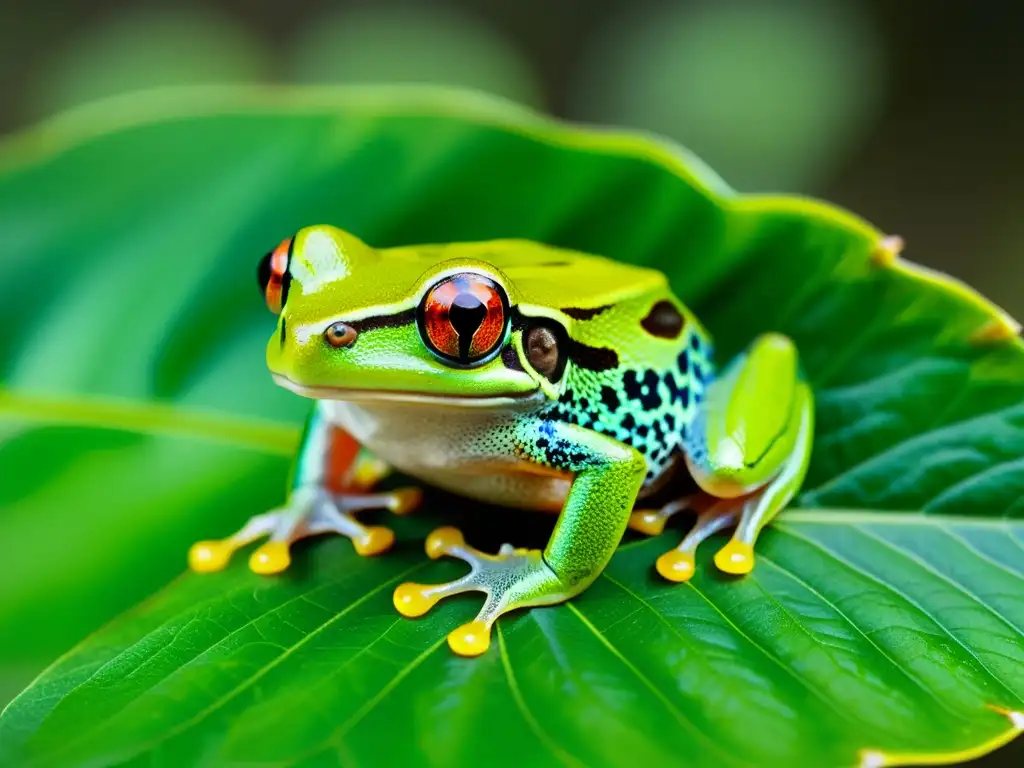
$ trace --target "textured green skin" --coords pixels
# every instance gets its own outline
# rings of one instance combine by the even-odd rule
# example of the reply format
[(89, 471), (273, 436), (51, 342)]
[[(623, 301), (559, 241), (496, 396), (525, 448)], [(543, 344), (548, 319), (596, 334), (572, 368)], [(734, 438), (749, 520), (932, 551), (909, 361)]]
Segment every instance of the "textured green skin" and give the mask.
[[(357, 398), (368, 391), (401, 399), (425, 395), (442, 397), (436, 407), (447, 408), (453, 398), (473, 397), (478, 406), (509, 414), (486, 432), (444, 440), (454, 463), (505, 457), (540, 465), (572, 478), (571, 487), (543, 557), (506, 554), (507, 567), (480, 575), (491, 598), (477, 618), (489, 625), (499, 614), (517, 607), (557, 602), (583, 591), (606, 567), (629, 521), (637, 495), (656, 486), (679, 467), (686, 454), (698, 483), (722, 496), (737, 496), (769, 483), (791, 459), (805, 469), (806, 455), (791, 457), (801, 410), (810, 407), (810, 400), (794, 398), (799, 375), (794, 348), (784, 337), (762, 337), (721, 383), (715, 386), (709, 337), (691, 312), (673, 295), (660, 273), (525, 241), (501, 241), (374, 250), (351, 235), (331, 227), (309, 227), (296, 234), (289, 268), (292, 282), (277, 331), (268, 343), (268, 366), (288, 387), (312, 397)], [(430, 350), (423, 341), (413, 312), (431, 287), (453, 271), (475, 271), (493, 279), (507, 292), (513, 318), (498, 351), (475, 367), (455, 367)], [(534, 370), (524, 349), (524, 329), (536, 320), (553, 321), (566, 331), (568, 363), (554, 382)], [(775, 488), (747, 526), (753, 535), (791, 498), (803, 476), (802, 471), (783, 488)], [(324, 342), (324, 330), (337, 321), (363, 327), (355, 344), (339, 349)], [(300, 484), (321, 481), (315, 468), (322, 465), (305, 444), (301, 452)], [(675, 317), (679, 326), (667, 332), (652, 332), (648, 323), (657, 305)], [(719, 450), (724, 440), (739, 448), (728, 454)], [(522, 397), (536, 405), (523, 409)]]

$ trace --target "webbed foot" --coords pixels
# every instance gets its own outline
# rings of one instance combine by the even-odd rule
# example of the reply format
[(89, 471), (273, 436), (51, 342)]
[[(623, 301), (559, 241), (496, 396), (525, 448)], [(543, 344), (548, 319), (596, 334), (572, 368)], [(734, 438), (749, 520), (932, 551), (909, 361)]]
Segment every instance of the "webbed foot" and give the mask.
[(253, 552), (249, 560), (249, 569), (260, 574), (274, 574), (287, 570), (291, 561), (289, 551), (291, 544), (302, 538), (323, 533), (337, 533), (351, 538), (355, 549), (360, 555), (375, 555), (390, 549), (395, 536), (389, 528), (378, 526), (364, 526), (355, 519), (352, 513), (359, 510), (385, 508), (396, 514), (404, 514), (415, 508), (422, 498), (419, 489), (409, 488), (383, 493), (347, 493), (335, 494), (322, 488), (306, 487), (293, 492), (286, 506), (251, 518), (239, 531), (224, 539), (198, 542), (191, 547), (188, 557), (191, 570), (202, 573), (218, 571), (225, 567), (235, 551), (262, 537), (268, 537), (268, 541)]
[(486, 554), (467, 545), (460, 531), (451, 527), (443, 527), (431, 532), (426, 541), (426, 552), (433, 560), (445, 555), (462, 559), (470, 565), (471, 571), (461, 578), (443, 584), (427, 585), (408, 582), (397, 587), (393, 594), (394, 606), (405, 617), (417, 617), (427, 613), (440, 599), (470, 591), (480, 591), (486, 594), (484, 605), (474, 620), (455, 629), (448, 636), (448, 644), (455, 653), (464, 656), (477, 656), (489, 648), (491, 628), (495, 620), (502, 614), (520, 607), (553, 604), (571, 597), (557, 576), (545, 562), (539, 550), (514, 548), (509, 544), (502, 545), (497, 555)]

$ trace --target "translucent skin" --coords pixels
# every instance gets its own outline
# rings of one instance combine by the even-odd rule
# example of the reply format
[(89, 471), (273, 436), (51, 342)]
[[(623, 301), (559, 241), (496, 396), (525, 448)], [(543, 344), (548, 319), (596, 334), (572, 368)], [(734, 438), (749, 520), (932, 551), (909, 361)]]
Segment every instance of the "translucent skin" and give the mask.
[[(673, 296), (663, 275), (655, 271), (531, 242), (511, 240), (375, 250), (345, 231), (320, 225), (304, 229), (286, 243), (287, 273), (271, 270), (266, 297), (280, 307), (279, 325), (267, 345), (267, 364), (280, 385), (320, 402), (308, 422), (287, 505), (273, 515), (271, 539), (251, 560), (252, 568), (266, 573), (288, 567), (287, 545), (300, 535), (331, 530), (352, 537), (358, 551), (374, 555), (391, 545), (391, 537), (358, 524), (349, 512), (375, 504), (403, 510), (410, 505), (387, 494), (366, 494), (369, 485), (393, 467), (413, 477), (492, 503), (559, 511), (554, 531), (543, 552), (505, 548), (495, 556), (479, 553), (450, 528), (436, 532), (426, 542), (429, 556), (451, 555), (466, 560), (473, 569), (465, 577), (443, 585), (401, 585), (394, 594), (395, 608), (407, 616), (421, 615), (442, 597), (473, 589), (488, 596), (477, 618), (448, 636), (453, 651), (468, 655), (484, 652), (496, 617), (515, 608), (560, 602), (585, 590), (606, 566), (628, 524), (645, 533), (659, 533), (670, 516), (689, 506), (700, 510), (697, 524), (679, 547), (658, 559), (658, 572), (672, 581), (689, 579), (696, 547), (710, 532), (738, 522), (735, 535), (715, 559), (720, 570), (745, 574), (753, 565), (753, 544), (761, 527), (789, 502), (804, 478), (813, 430), (813, 404), (791, 341), (775, 333), (760, 337), (716, 379), (709, 336), (691, 311)], [(634, 513), (634, 504), (685, 466), (701, 489), (700, 497)], [(253, 538), (251, 529), (223, 542), (205, 542), (194, 549), (193, 566), (206, 571), (225, 565), (232, 549)], [(280, 245), (273, 265), (281, 267)]]

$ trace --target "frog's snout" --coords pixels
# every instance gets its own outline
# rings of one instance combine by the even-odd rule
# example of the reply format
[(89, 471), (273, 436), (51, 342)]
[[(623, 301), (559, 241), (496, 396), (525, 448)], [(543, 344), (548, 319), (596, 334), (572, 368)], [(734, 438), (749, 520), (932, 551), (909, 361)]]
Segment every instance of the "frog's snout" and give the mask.
[(335, 322), (326, 328), (324, 332), (324, 337), (326, 341), (331, 347), (338, 348), (343, 348), (351, 346), (356, 340), (358, 333), (352, 326), (342, 322)]

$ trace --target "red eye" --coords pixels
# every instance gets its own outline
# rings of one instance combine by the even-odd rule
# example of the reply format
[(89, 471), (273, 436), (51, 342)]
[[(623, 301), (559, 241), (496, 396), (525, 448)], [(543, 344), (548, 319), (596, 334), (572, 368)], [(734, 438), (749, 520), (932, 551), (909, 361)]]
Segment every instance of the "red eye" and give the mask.
[(266, 254), (260, 262), (258, 270), (258, 281), (269, 309), (276, 314), (280, 313), (287, 297), (290, 280), (289, 266), (293, 238), (288, 238), (280, 243), (274, 250)]
[(475, 273), (462, 273), (444, 279), (430, 289), (422, 302), (419, 313), (420, 330), (428, 347), (440, 356), (464, 365), (480, 362), (498, 349), (504, 337), (508, 318), (507, 300), (503, 291), (493, 280)]

